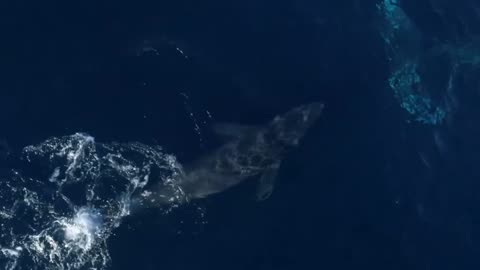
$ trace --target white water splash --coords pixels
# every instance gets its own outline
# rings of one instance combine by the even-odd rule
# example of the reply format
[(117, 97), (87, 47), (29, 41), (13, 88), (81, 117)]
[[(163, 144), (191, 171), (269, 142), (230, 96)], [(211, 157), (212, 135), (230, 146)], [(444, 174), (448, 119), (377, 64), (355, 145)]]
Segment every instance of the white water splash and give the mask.
[(75, 245), (84, 250), (88, 250), (92, 247), (95, 237), (95, 235), (99, 232), (101, 224), (101, 215), (94, 210), (93, 209), (81, 208), (75, 215), (73, 219), (69, 220), (64, 224), (65, 236), (65, 240)]
[[(79, 133), (69, 136), (48, 139), (41, 144), (24, 148), (21, 158), (25, 161), (25, 168), (11, 170), (7, 176), (0, 176), (0, 251), (0, 265), (9, 270), (37, 270), (107, 269), (111, 259), (108, 252), (107, 240), (121, 223), (124, 217), (132, 213), (132, 201), (146, 199), (141, 195), (149, 192), (143, 189), (152, 181), (179, 191), (173, 196), (180, 197), (185, 195), (176, 184), (176, 176), (181, 173), (181, 167), (174, 156), (163, 153), (160, 147), (146, 145), (139, 143), (97, 143), (90, 135)], [(173, 200), (166, 212), (177, 206), (177, 203), (185, 199)], [(29, 172), (35, 168), (42, 168), (38, 171)], [(35, 178), (24, 176), (35, 174)]]

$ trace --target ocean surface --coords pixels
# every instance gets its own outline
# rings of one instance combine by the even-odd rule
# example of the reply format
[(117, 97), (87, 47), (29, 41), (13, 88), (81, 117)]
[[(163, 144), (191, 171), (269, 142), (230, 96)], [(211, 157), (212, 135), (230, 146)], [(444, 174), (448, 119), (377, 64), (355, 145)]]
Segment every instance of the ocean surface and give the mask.
[[(0, 269), (33, 269), (210, 269), (248, 270), (317, 269), (473, 269), (480, 265), (480, 2), (471, 0), (450, 1), (432, 0), (397, 0), (197, 1), (120, 1), (5, 1), (0, 4), (0, 68)], [(233, 123), (245, 126), (262, 126), (296, 106), (320, 101), (326, 106), (320, 118), (282, 161), (272, 196), (260, 202), (255, 199), (256, 177), (218, 194), (187, 203), (158, 208), (137, 206), (138, 197), (147, 196), (155, 182), (170, 188), (175, 175), (182, 173), (182, 165), (203, 158), (223, 144), (222, 139), (213, 131), (216, 123)]]

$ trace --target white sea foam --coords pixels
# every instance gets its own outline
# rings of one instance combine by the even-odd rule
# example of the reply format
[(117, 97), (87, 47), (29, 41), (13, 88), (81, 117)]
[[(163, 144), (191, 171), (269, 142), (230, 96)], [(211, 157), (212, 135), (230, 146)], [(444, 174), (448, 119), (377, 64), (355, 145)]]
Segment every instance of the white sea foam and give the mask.
[(69, 244), (72, 244), (84, 250), (88, 250), (91, 249), (95, 240), (95, 237), (99, 232), (101, 224), (101, 215), (92, 209), (85, 208), (81, 208), (75, 215), (73, 219), (68, 220), (63, 224), (65, 232), (65, 238)]
[[(122, 144), (118, 143), (96, 143), (94, 138), (86, 134), (79, 133), (69, 136), (51, 138), (38, 145), (25, 147), (20, 157), (28, 163), (51, 171), (43, 178), (36, 179), (23, 176), (21, 171), (12, 170), (10, 175), (0, 178), (0, 261), (6, 261), (5, 269), (12, 270), (45, 270), (106, 269), (110, 261), (106, 241), (121, 224), (124, 217), (132, 214), (132, 202), (146, 199), (141, 195), (149, 181), (160, 181), (171, 187), (176, 184), (170, 180), (182, 170), (175, 157), (164, 153), (161, 148), (137, 143)], [(155, 177), (152, 177), (151, 171), (155, 171)], [(180, 191), (176, 196), (184, 196)]]

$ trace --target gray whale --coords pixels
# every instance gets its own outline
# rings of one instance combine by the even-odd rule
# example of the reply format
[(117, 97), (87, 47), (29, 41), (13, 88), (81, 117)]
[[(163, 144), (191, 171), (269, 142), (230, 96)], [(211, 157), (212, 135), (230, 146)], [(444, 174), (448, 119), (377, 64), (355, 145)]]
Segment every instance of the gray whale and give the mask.
[[(175, 180), (177, 188), (163, 186), (149, 193), (150, 201), (160, 205), (177, 200), (174, 199), (181, 197), (187, 200), (204, 198), (211, 195), (219, 193), (237, 185), (242, 182), (253, 177), (259, 176), (259, 182), (256, 194), (257, 200), (265, 200), (272, 194), (276, 177), (282, 161), (289, 152), (297, 146), (305, 134), (321, 115), (325, 104), (318, 102), (297, 106), (286, 113), (277, 116), (266, 125), (258, 126), (246, 126), (234, 124), (219, 124), (214, 126), (214, 131), (225, 139), (226, 143), (214, 151), (183, 167), (183, 171)], [(178, 196), (179, 189), (184, 196)]]

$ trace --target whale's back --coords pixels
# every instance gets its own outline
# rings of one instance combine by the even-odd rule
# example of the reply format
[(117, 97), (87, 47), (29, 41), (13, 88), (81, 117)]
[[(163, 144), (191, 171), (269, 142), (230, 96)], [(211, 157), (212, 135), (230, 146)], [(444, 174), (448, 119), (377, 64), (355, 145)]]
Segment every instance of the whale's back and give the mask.
[(289, 151), (296, 147), (309, 128), (313, 125), (320, 115), (324, 107), (323, 103), (313, 103), (297, 107), (282, 115), (275, 117), (268, 125), (252, 127), (230, 124), (224, 124), (216, 127), (216, 132), (230, 140), (209, 155), (204, 156), (191, 165), (186, 167), (186, 171), (183, 181), (183, 188), (194, 198), (202, 198), (225, 190), (253, 176), (262, 175), (261, 181), (265, 189), (272, 190), (274, 179), (281, 162)]

